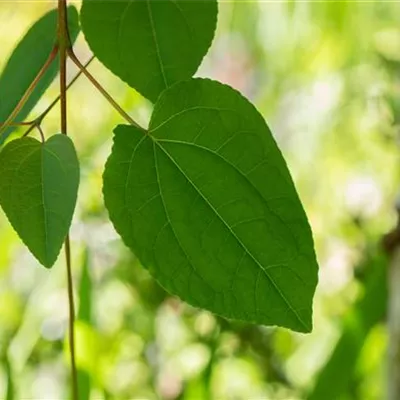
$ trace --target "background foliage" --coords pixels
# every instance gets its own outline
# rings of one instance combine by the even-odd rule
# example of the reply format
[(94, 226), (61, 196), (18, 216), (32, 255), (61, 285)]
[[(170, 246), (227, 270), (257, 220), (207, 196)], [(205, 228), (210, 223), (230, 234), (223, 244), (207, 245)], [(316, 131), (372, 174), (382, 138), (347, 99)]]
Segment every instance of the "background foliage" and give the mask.
[[(101, 177), (112, 138), (110, 132), (122, 120), (82, 77), (69, 92), (69, 128), (81, 160), (81, 182), (78, 205), (73, 224), (72, 239), (75, 280), (80, 297), (77, 337), (82, 398), (103, 399), (304, 399), (316, 384), (315, 399), (328, 399), (333, 385), (343, 399), (384, 399), (386, 331), (384, 322), (385, 306), (384, 273), (387, 261), (377, 253), (380, 239), (394, 224), (393, 202), (398, 190), (398, 150), (400, 33), (397, 17), (400, 5), (394, 2), (221, 2), (216, 40), (199, 73), (225, 82), (240, 90), (256, 104), (268, 122), (285, 155), (313, 228), (320, 266), (319, 283), (314, 304), (314, 332), (307, 336), (281, 329), (258, 327), (228, 322), (192, 308), (166, 295), (124, 246), (108, 221), (101, 194)], [(19, 241), (5, 217), (0, 215), (0, 398), (62, 399), (68, 396), (68, 356), (64, 338), (67, 327), (67, 303), (64, 261), (62, 257), (51, 271), (41, 268)], [(37, 18), (55, 5), (50, 2), (0, 2), (1, 69), (21, 36)], [(135, 119), (144, 124), (151, 112), (150, 104), (96, 62), (89, 68)], [(58, 110), (54, 109), (42, 126), (48, 134), (58, 131)], [(44, 109), (57, 94), (57, 86), (51, 86), (32, 114)], [(77, 41), (77, 53), (83, 61), (91, 56), (81, 34)], [(342, 344), (324, 373), (319, 373), (329, 359), (338, 341)]]

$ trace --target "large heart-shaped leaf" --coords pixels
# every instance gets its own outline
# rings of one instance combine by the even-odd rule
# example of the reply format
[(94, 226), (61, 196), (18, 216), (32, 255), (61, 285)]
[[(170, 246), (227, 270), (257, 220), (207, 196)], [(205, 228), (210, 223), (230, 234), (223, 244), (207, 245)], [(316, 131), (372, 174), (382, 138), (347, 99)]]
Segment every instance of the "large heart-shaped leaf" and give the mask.
[[(19, 43), (11, 55), (0, 77), (0, 123), (4, 123), (11, 114), (21, 98), (31, 84), (51, 53), (56, 40), (57, 28), (57, 10), (52, 10), (36, 21)], [(16, 117), (14, 122), (21, 122), (24, 120), (57, 75), (59, 68), (57, 58), (40, 80), (27, 101), (25, 105)], [(77, 10), (73, 5), (68, 8), (68, 19), (71, 41), (74, 42), (79, 32), (78, 14)], [(15, 128), (10, 127), (4, 131), (0, 137), (0, 145), (10, 135)]]
[(47, 268), (51, 267), (56, 260), (69, 229), (76, 202), (79, 182), (79, 165), (73, 142), (66, 135), (56, 134), (44, 143), (29, 137), (19, 139), (9, 142), (0, 153), (0, 204), (12, 225), (23, 241), (38, 260)]
[(99, 60), (115, 74), (146, 97), (154, 102), (162, 91), (176, 82), (189, 78), (195, 73), (211, 44), (215, 32), (217, 17), (217, 0), (125, 0), (121, 1), (111, 0), (83, 0), (81, 15), (82, 30), (89, 45)]
[(134, 250), (142, 262), (165, 288), (195, 306), (205, 308), (226, 317), (269, 325), (279, 325), (306, 333), (312, 329), (312, 301), (317, 281), (317, 266), (310, 227), (284, 160), (264, 120), (251, 103), (230, 87), (209, 80), (194, 79), (174, 85), (163, 93), (155, 107), (148, 133), (131, 126), (116, 127), (113, 149), (104, 174), (104, 197), (113, 224), (127, 245)]

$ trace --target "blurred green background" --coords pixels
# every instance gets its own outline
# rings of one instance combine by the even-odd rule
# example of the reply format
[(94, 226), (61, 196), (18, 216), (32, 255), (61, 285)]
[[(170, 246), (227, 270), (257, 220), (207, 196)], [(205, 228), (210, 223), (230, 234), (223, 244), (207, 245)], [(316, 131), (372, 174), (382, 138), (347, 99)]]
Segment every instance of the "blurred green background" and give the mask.
[[(269, 124), (286, 158), (312, 225), (320, 267), (318, 287), (314, 303), (314, 331), (308, 335), (297, 334), (281, 328), (254, 326), (222, 320), (207, 312), (194, 309), (165, 293), (139, 264), (138, 260), (124, 246), (108, 220), (101, 193), (103, 167), (111, 148), (112, 128), (122, 120), (82, 76), (69, 91), (69, 131), (75, 142), (81, 161), (81, 183), (78, 203), (71, 233), (78, 319), (76, 332), (81, 399), (219, 399), (353, 399), (368, 400), (385, 398), (387, 331), (385, 325), (386, 292), (385, 277), (387, 262), (379, 250), (381, 238), (396, 222), (394, 203), (399, 187), (400, 59), (400, 3), (387, 1), (221, 1), (217, 34), (211, 50), (198, 73), (227, 83), (241, 91), (254, 102)], [(67, 399), (69, 395), (69, 361), (66, 337), (68, 318), (65, 264), (62, 256), (51, 271), (40, 267), (17, 237), (4, 215), (0, 213), (0, 399)], [(0, 1), (0, 71), (21, 37), (36, 19), (55, 6), (55, 1), (33, 2)], [(133, 117), (146, 127), (151, 111), (151, 105), (96, 61), (88, 68)], [(44, 134), (51, 135), (59, 131), (58, 107), (43, 121)], [(37, 116), (58, 94), (56, 81), (30, 115)], [(75, 51), (83, 62), (92, 55), (80, 34)], [(76, 75), (76, 68), (70, 65), (69, 79)]]

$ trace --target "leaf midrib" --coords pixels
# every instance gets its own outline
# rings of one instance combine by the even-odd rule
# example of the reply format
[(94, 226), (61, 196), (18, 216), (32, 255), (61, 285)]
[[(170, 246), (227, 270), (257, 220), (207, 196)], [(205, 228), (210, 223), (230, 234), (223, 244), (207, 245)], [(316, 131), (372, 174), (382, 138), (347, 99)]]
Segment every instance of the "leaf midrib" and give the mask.
[[(255, 256), (251, 253), (240, 239), (218, 212), (210, 202), (207, 198), (188, 176), (184, 172), (179, 165), (175, 160), (168, 152), (159, 142), (158, 140), (153, 137), (149, 134), (149, 136), (158, 147), (170, 160), (179, 171), (191, 185), (193, 188), (210, 208), (225, 226), (243, 249), (263, 272), (279, 295), (289, 308), (303, 327), (307, 330), (310, 328), (303, 320), (279, 287), (268, 273), (262, 266)], [(154, 158), (156, 158), (155, 151), (154, 153)]]
[(45, 170), (44, 161), (44, 155), (46, 150), (44, 144), (42, 144), (40, 149), (41, 151), (41, 178), (42, 200), (43, 214), (44, 222), (45, 244), (45, 249), (46, 265), (49, 261), (49, 255), (48, 234), (48, 221), (47, 217), (46, 204), (45, 205), (46, 200), (44, 184), (44, 168)]
[(155, 147), (156, 143), (157, 142), (153, 141), (153, 152), (154, 156), (156, 173), (157, 177), (157, 182), (162, 203), (167, 220), (167, 224), (168, 223), (179, 246), (183, 252), (189, 264), (192, 268), (192, 270), (200, 279), (204, 281), (204, 280), (197, 270), (194, 264), (191, 260), (188, 254), (183, 246), (180, 241), (177, 234), (176, 233), (169, 215), (167, 206), (166, 205), (162, 191), (159, 171), (158, 164), (158, 159), (156, 155)]
[(150, 0), (147, 0), (147, 3), (149, 18), (150, 23), (154, 42), (157, 56), (161, 73), (162, 75), (165, 87), (166, 88), (169, 86), (165, 72), (165, 69), (161, 55), (157, 37), (157, 33), (155, 29), (155, 27), (152, 10), (151, 9)]
[[(248, 177), (248, 175), (260, 166), (269, 161), (264, 160), (251, 169), (247, 173), (242, 172), (239, 168), (218, 152), (218, 150), (224, 147), (232, 138), (231, 137), (219, 146), (217, 151), (209, 148), (202, 146), (196, 143), (192, 143), (184, 141), (165, 139), (155, 139), (159, 142), (178, 144), (183, 145), (200, 149), (209, 153), (216, 157), (220, 158), (223, 162), (227, 164), (237, 172), (248, 183), (261, 199), (264, 203), (272, 200), (289, 198), (286, 196), (281, 196), (277, 197), (265, 198), (259, 190), (254, 184)], [(285, 221), (277, 214), (271, 210), (269, 206), (268, 207), (269, 211), (277, 217), (286, 228), (290, 231), (290, 230)], [(249, 132), (247, 131), (238, 131), (237, 133)]]

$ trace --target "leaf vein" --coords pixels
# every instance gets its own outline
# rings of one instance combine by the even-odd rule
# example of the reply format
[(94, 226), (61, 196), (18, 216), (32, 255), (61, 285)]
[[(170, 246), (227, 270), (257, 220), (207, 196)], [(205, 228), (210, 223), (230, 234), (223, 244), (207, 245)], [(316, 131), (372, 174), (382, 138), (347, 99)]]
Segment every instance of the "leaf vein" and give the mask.
[[(222, 217), (208, 199), (194, 183), (181, 168), (174, 158), (169, 154), (167, 150), (163, 148), (158, 140), (153, 140), (154, 145), (158, 146), (187, 180), (191, 185), (201, 196), (206, 203), (214, 212), (225, 226), (231, 233), (242, 247), (252, 259), (255, 263), (263, 272), (272, 285), (279, 295), (299, 321), (307, 330), (308, 327), (286, 296), (279, 287), (274, 280), (263, 267), (258, 260), (250, 251), (240, 239), (237, 235)], [(181, 142), (187, 144), (189, 143)], [(206, 150), (210, 151), (209, 149)]]

